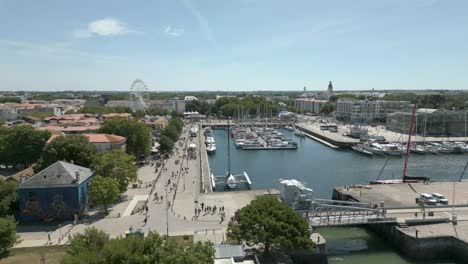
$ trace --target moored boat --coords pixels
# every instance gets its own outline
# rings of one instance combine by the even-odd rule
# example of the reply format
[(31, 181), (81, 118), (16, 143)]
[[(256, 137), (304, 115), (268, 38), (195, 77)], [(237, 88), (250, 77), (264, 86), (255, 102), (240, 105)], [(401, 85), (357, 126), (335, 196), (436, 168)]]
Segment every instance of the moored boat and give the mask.
[(351, 147), (353, 151), (357, 152), (358, 153), (369, 157), (373, 157), (374, 155), (373, 153), (365, 149), (361, 144), (357, 144), (357, 145)]

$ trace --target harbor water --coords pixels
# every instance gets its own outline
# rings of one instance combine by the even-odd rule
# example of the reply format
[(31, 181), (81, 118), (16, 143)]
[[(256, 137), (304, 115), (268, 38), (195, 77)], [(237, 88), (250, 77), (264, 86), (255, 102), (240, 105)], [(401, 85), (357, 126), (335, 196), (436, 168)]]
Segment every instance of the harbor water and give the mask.
[[(369, 158), (348, 150), (338, 150), (330, 148), (309, 138), (302, 138), (295, 136), (293, 132), (281, 130), (286, 136), (295, 140), (300, 147), (296, 150), (265, 150), (257, 151), (236, 149), (233, 140), (231, 140), (231, 163), (232, 173), (247, 172), (252, 182), (252, 189), (278, 188), (278, 179), (298, 179), (314, 190), (315, 197), (320, 198), (331, 199), (333, 187), (354, 184), (368, 184), (370, 180), (376, 179), (387, 158), (389, 158), (389, 162), (383, 171), (380, 179), (401, 178), (403, 169), (404, 157), (379, 157)], [(396, 252), (391, 246), (371, 232), (363, 228), (341, 227), (337, 228), (320, 228), (320, 233), (327, 239), (330, 263), (381, 263), (419, 263), (407, 259)], [(411, 154), (408, 166), (408, 175), (417, 176), (427, 176), (433, 181), (443, 181), (458, 180), (468, 158), (468, 154), (451, 154), (423, 155)], [(227, 165), (227, 130), (213, 130), (217, 148), (216, 152), (209, 156), (210, 167), (214, 175), (226, 175)], [(452, 263), (453, 262), (425, 262), (423, 263)]]
[[(332, 149), (309, 138), (298, 137), (291, 131), (281, 130), (286, 136), (295, 140), (299, 146), (297, 150), (246, 150), (236, 149), (233, 140), (231, 140), (231, 166), (233, 174), (246, 171), (253, 183), (252, 189), (278, 188), (278, 179), (296, 179), (305, 183), (308, 187), (313, 189), (316, 197), (327, 199), (331, 198), (333, 187), (355, 184), (368, 184), (370, 180), (376, 180), (388, 157), (389, 160), (379, 179), (401, 178), (403, 173), (404, 157), (395, 157), (385, 156), (369, 158), (349, 150)], [(408, 165), (408, 176), (427, 176), (433, 181), (445, 181), (458, 180), (468, 159), (468, 154), (429, 154), (425, 155), (411, 154)], [(213, 132), (218, 150), (213, 154), (209, 155), (210, 168), (214, 175), (226, 175), (227, 167), (227, 131), (214, 129)]]

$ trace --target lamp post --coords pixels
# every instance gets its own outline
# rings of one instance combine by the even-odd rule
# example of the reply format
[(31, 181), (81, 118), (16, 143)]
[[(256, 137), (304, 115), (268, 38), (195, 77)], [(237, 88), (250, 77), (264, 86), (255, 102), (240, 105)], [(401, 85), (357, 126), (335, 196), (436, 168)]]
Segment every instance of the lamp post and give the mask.
[(168, 190), (167, 190), (169, 185), (169, 181), (167, 179), (165, 187), (166, 199), (166, 236), (169, 237), (169, 233), (168, 216), (169, 203), (168, 196)]

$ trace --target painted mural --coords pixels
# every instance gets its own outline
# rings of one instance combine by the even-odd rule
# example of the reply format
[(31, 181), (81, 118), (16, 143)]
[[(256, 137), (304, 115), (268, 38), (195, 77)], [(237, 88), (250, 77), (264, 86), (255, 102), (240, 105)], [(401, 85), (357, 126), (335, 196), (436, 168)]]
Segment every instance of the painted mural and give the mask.
[(27, 199), (23, 208), (25, 208), (20, 212), (25, 216), (35, 217), (46, 222), (51, 222), (57, 219), (68, 219), (73, 218), (75, 212), (73, 210), (70, 205), (67, 204), (66, 200), (60, 192), (56, 192), (51, 195), (48, 193), (42, 193), (42, 196), (40, 193), (33, 191), (28, 191), (27, 194)]

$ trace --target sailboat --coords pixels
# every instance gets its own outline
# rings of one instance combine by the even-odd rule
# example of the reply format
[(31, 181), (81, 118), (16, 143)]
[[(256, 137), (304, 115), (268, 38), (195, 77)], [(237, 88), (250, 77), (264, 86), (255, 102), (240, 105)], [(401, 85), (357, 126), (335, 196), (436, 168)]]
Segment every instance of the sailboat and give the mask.
[(230, 119), (229, 117), (227, 124), (227, 139), (228, 137), (227, 143), (228, 149), (227, 168), (227, 172), (225, 176), (213, 176), (212, 174), (212, 180), (213, 188), (217, 187), (216, 186), (216, 179), (218, 179), (218, 183), (223, 184), (225, 185), (225, 189), (236, 189), (240, 183), (247, 183), (250, 189), (251, 181), (246, 171), (240, 174), (234, 174), (234, 176), (231, 172), (230, 153)]
[(413, 176), (408, 176), (407, 173), (407, 166), (410, 153), (411, 139), (415, 116), (416, 108), (416, 104), (414, 104), (410, 124), (408, 136), (408, 139), (406, 147), (406, 153), (404, 165), (403, 175), (402, 179), (396, 179), (382, 180), (370, 181), (370, 184), (391, 184), (412, 183), (423, 182), (431, 180), (427, 177)]

